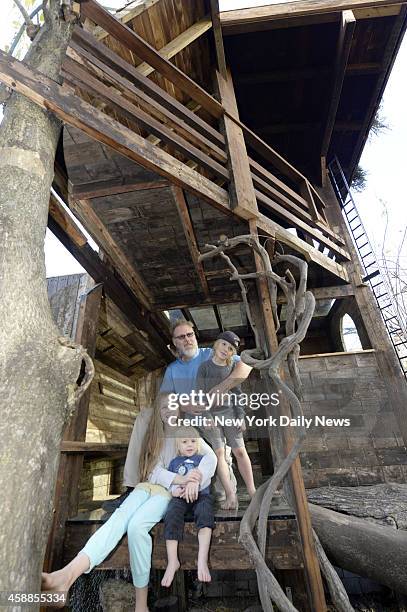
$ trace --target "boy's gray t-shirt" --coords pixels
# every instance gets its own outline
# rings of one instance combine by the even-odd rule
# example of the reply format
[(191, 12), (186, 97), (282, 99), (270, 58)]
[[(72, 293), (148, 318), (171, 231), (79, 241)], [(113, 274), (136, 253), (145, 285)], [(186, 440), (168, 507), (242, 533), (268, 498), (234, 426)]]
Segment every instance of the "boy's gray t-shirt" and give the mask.
[[(197, 373), (197, 377), (194, 386), (197, 391), (201, 390), (207, 393), (226, 379), (231, 373), (236, 365), (233, 361), (229, 367), (229, 365), (221, 366), (214, 363), (211, 358), (200, 365)], [(231, 404), (222, 406), (216, 407), (211, 410), (211, 414), (219, 414), (232, 409), (238, 418), (243, 417), (245, 413), (244, 408), (241, 407), (232, 402)], [(242, 391), (240, 386), (235, 386), (228, 392), (232, 394), (240, 395)]]

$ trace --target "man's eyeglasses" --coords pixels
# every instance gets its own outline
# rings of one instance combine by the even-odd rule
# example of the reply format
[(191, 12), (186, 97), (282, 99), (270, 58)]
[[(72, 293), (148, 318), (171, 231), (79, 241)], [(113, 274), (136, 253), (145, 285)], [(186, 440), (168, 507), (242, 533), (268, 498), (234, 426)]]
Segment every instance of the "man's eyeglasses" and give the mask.
[(187, 338), (190, 339), (194, 337), (195, 336), (195, 332), (192, 331), (185, 334), (177, 335), (179, 336), (174, 336), (174, 340), (178, 340), (183, 341)]

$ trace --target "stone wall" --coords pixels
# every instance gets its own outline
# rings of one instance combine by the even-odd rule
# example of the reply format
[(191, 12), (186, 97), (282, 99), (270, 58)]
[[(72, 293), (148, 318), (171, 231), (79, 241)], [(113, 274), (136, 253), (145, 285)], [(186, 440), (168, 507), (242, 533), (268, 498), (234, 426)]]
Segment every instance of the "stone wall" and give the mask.
[[(305, 484), (308, 488), (331, 485), (348, 486), (369, 485), (382, 482), (407, 482), (407, 454), (394, 411), (388, 399), (385, 382), (379, 372), (375, 352), (371, 350), (350, 353), (334, 353), (300, 358), (300, 368), (304, 389), (303, 414), (314, 421), (308, 430), (302, 460)], [(329, 419), (349, 419), (349, 426), (315, 425), (315, 417), (325, 417)]]

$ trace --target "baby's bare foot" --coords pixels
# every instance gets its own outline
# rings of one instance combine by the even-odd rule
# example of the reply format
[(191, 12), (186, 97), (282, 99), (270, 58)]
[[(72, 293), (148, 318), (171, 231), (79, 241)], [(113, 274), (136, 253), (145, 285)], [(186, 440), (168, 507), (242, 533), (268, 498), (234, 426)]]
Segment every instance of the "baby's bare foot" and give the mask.
[(209, 582), (211, 581), (211, 577), (210, 572), (208, 566), (206, 562), (198, 561), (198, 579), (202, 582)]
[(174, 563), (170, 563), (168, 564), (163, 578), (161, 582), (161, 585), (165, 587), (170, 587), (173, 581), (175, 574), (178, 570), (180, 566), (180, 564), (178, 560)]

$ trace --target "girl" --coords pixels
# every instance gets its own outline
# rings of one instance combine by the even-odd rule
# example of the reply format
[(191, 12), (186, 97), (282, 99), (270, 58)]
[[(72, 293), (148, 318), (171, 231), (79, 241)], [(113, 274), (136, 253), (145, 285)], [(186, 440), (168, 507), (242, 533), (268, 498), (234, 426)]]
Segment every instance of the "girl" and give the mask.
[[(246, 485), (250, 498), (256, 492), (250, 459), (244, 444), (243, 433), (246, 429), (244, 409), (235, 404), (217, 406), (210, 411), (211, 416), (223, 417), (225, 419), (241, 419), (241, 425), (216, 425), (203, 430), (203, 434), (214, 450), (218, 460), (217, 473), (226, 492), (226, 501), (220, 505), (224, 509), (236, 509), (238, 504), (237, 497), (231, 482), (229, 470), (225, 457), (225, 441), (231, 448), (237, 462), (239, 471)], [(218, 385), (229, 376), (233, 369), (232, 357), (236, 354), (240, 341), (239, 337), (231, 331), (227, 331), (220, 334), (214, 344), (212, 357), (201, 365), (198, 370), (196, 382), (196, 388), (207, 393)], [(240, 388), (236, 387), (230, 393), (241, 393)]]
[[(138, 471), (139, 483), (110, 518), (88, 541), (86, 545), (71, 562), (62, 569), (49, 574), (42, 574), (42, 591), (67, 592), (77, 578), (84, 573), (90, 572), (93, 567), (102, 562), (115, 547), (122, 537), (127, 532), (132, 575), (136, 593), (136, 603), (135, 612), (148, 612), (147, 601), (149, 574), (151, 565), (152, 542), (149, 532), (164, 515), (171, 497), (168, 489), (173, 485), (183, 485), (187, 495), (193, 497), (198, 483), (212, 477), (216, 467), (216, 457), (208, 445), (204, 444), (202, 450), (204, 456), (197, 469), (192, 470), (184, 475), (176, 475), (166, 469), (175, 453), (175, 441), (169, 434), (171, 428), (163, 425), (158, 402), (156, 406), (142, 411), (136, 421), (135, 434), (139, 443)], [(174, 413), (163, 409), (163, 419)]]
[[(169, 587), (180, 564), (178, 557), (178, 543), (183, 537), (185, 515), (188, 510), (192, 510), (198, 532), (199, 549), (198, 554), (198, 579), (203, 582), (209, 582), (211, 578), (208, 566), (208, 556), (211, 537), (214, 524), (213, 501), (210, 492), (210, 480), (202, 481), (200, 486), (196, 483), (198, 495), (193, 501), (186, 492), (184, 486), (176, 485), (171, 486), (173, 497), (169, 504), (165, 517), (165, 527), (164, 534), (166, 543), (168, 562), (165, 574), (162, 580), (162, 586)], [(200, 453), (201, 440), (197, 431), (191, 427), (181, 427), (177, 432), (176, 446), (177, 455), (170, 463), (168, 469), (178, 475), (183, 475), (200, 466), (203, 457)]]

